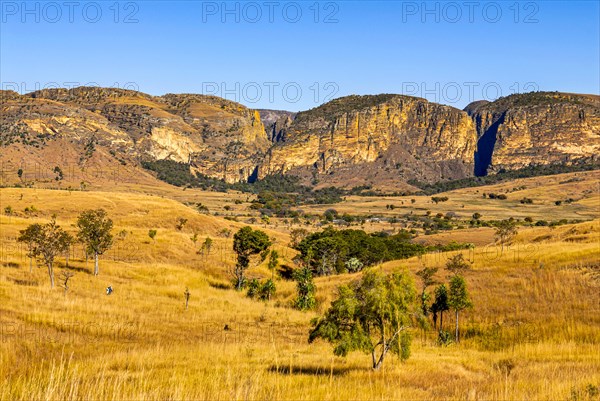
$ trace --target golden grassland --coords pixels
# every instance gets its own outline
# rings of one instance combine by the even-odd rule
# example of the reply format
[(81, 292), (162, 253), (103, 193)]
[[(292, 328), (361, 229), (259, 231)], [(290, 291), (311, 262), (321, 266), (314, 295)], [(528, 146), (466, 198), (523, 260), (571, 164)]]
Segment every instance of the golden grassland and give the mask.
[[(496, 219), (533, 217), (535, 220), (560, 218), (569, 219), (589, 219), (598, 217), (600, 201), (600, 170), (583, 172), (569, 173), (520, 179), (495, 185), (459, 189), (434, 196), (448, 196), (448, 201), (435, 204), (429, 196), (376, 197), (350, 196), (340, 205), (315, 205), (304, 209), (321, 213), (331, 207), (342, 213), (367, 215), (372, 214), (391, 216), (409, 213), (423, 214), (429, 210), (434, 214), (454, 211), (458, 217), (469, 218), (476, 212), (481, 213), (484, 219)], [(482, 197), (484, 193), (506, 194), (507, 200), (491, 200)], [(524, 198), (533, 199), (533, 204), (523, 204), (519, 201)], [(554, 204), (557, 200), (564, 201), (559, 207)], [(395, 205), (393, 210), (386, 209), (386, 205)], [(570, 198), (574, 199), (572, 203), (565, 203)], [(413, 204), (410, 199), (416, 200)]]
[[(232, 239), (220, 234), (224, 227), (235, 232), (242, 224), (203, 214), (175, 200), (164, 197), (133, 193), (1, 188), (0, 206), (12, 205), (16, 215), (0, 217), (0, 385), (0, 400), (61, 399), (249, 399), (338, 400), (342, 399), (597, 400), (600, 381), (600, 219), (555, 227), (522, 228), (513, 243), (503, 249), (489, 243), (490, 229), (480, 231), (484, 238), (472, 251), (462, 251), (474, 266), (466, 275), (475, 307), (461, 315), (463, 342), (443, 347), (436, 345), (434, 330), (415, 329), (411, 358), (403, 363), (391, 356), (378, 373), (370, 371), (369, 356), (354, 352), (346, 358), (334, 357), (328, 343), (306, 343), (311, 319), (325, 310), (337, 286), (357, 278), (359, 274), (317, 278), (318, 311), (303, 313), (289, 307), (295, 292), (295, 283), (278, 279), (276, 296), (269, 303), (254, 301), (228, 287), (228, 270), (233, 266)], [(50, 290), (46, 269), (34, 267), (29, 273), (29, 261), (15, 242), (19, 230), (34, 222), (47, 222), (54, 213), (62, 227), (74, 233), (76, 216), (82, 209), (104, 207), (115, 222), (114, 232), (126, 233), (101, 260), (99, 277), (91, 276), (92, 261), (86, 262), (80, 249), (75, 249), (68, 268), (75, 273), (66, 296), (60, 287)], [(502, 209), (502, 201), (479, 199), (476, 191), (502, 191), (488, 187), (450, 192), (447, 204), (429, 204), (424, 196), (416, 204), (434, 211), (447, 211), (464, 202), (468, 212), (488, 208), (483, 217), (511, 215), (519, 206)], [(526, 183), (530, 196), (548, 203), (556, 197), (561, 185), (581, 186), (582, 197), (568, 207), (584, 204), (577, 214), (562, 206), (538, 215), (550, 220), (575, 215), (584, 220), (600, 207), (581, 181), (560, 184), (549, 190)], [(423, 266), (442, 266), (451, 254), (438, 253), (377, 266), (387, 272), (400, 267), (414, 273)], [(170, 189), (173, 194), (190, 196), (216, 210), (237, 195)], [(284, 259), (281, 263), (290, 264), (294, 252), (287, 247), (289, 236), (281, 226), (276, 229), (266, 228)], [(389, 198), (351, 199), (336, 209), (386, 208)], [(478, 236), (475, 230), (458, 230), (442, 240), (464, 241)], [(208, 235), (216, 241), (209, 255), (200, 255), (195, 252)], [(248, 271), (251, 278), (271, 275), (263, 264)], [(174, 227), (177, 216), (189, 219), (181, 232)], [(187, 286), (191, 293), (189, 308), (185, 310), (183, 292)], [(65, 270), (65, 258), (59, 258), (55, 275)], [(451, 314), (443, 316), (448, 330), (455, 323)], [(23, 208), (34, 205), (38, 211), (26, 216)], [(148, 229), (158, 229), (155, 242), (148, 237)], [(189, 239), (194, 231), (200, 236), (196, 245)], [(104, 295), (108, 284), (115, 289), (111, 296)], [(447, 278), (442, 269), (437, 277), (441, 282)]]

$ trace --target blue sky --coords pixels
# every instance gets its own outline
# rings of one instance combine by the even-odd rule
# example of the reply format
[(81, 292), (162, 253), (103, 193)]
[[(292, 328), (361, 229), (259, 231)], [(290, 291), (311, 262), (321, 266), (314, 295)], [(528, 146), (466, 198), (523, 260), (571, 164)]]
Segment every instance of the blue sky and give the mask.
[(600, 94), (600, 10), (598, 1), (570, 2), (548, 1), (458, 1), (454, 2), (390, 1), (261, 1), (237, 2), (187, 1), (89, 2), (83, 1), (27, 2), (2, 0), (0, 33), (0, 79), (3, 88), (26, 92), (45, 87), (92, 84), (130, 88), (156, 95), (167, 93), (202, 93), (219, 95), (254, 108), (302, 110), (314, 107), (332, 98), (353, 94), (404, 93), (462, 108), (471, 101), (533, 90), (552, 90)]

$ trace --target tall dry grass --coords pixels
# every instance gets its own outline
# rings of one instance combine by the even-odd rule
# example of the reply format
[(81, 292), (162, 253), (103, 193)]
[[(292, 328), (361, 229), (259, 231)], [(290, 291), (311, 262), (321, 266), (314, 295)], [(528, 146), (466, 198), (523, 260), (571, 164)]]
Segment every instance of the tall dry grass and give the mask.
[[(230, 239), (218, 236), (222, 227), (236, 228), (239, 224), (200, 214), (176, 202), (156, 197), (91, 192), (68, 194), (56, 191), (2, 190), (2, 204), (7, 198), (14, 206), (23, 192), (26, 204), (35, 204), (40, 210), (38, 217), (0, 217), (3, 252), (0, 262), (0, 400), (248, 399), (339, 400), (344, 399), (593, 400), (600, 380), (600, 283), (596, 274), (600, 257), (598, 221), (554, 228), (543, 227), (522, 231), (513, 244), (500, 254), (496, 248), (477, 246), (473, 252), (463, 251), (474, 263), (466, 278), (476, 307), (461, 316), (462, 343), (439, 347), (433, 330), (415, 329), (411, 359), (404, 363), (390, 357), (381, 372), (370, 372), (368, 356), (355, 352), (346, 359), (335, 357), (326, 343), (306, 344), (310, 321), (318, 312), (301, 313), (288, 307), (294, 295), (294, 283), (278, 280), (276, 297), (269, 303), (256, 302), (226, 287), (228, 280), (227, 270), (234, 262)], [(69, 267), (76, 273), (66, 296), (59, 287), (50, 291), (46, 271), (37, 267), (29, 274), (28, 260), (18, 248), (8, 248), (21, 228), (35, 221), (44, 221), (56, 212), (60, 223), (70, 231), (81, 207), (105, 207), (115, 220), (118, 230), (127, 230), (126, 242), (136, 249), (132, 254), (102, 257), (99, 278), (91, 275), (92, 263), (75, 254)], [(442, 267), (450, 254), (438, 254), (383, 264), (382, 269), (404, 268), (413, 273), (424, 265)], [(358, 276), (344, 275), (316, 279), (321, 312), (335, 295), (335, 287)], [(192, 229), (215, 239), (215, 247), (209, 256), (197, 255), (189, 237)], [(270, 230), (288, 263), (293, 253), (285, 247), (287, 235)], [(176, 216), (189, 217), (189, 227), (179, 232), (174, 226)], [(189, 309), (185, 310), (183, 293), (186, 286), (192, 292)], [(258, 277), (269, 274), (263, 265), (248, 272)], [(146, 235), (149, 228), (159, 229), (155, 243)], [(448, 329), (454, 324), (450, 313), (443, 317)], [(63, 258), (59, 260), (56, 273), (65, 270)], [(116, 291), (107, 297), (104, 290), (110, 284)], [(448, 279), (442, 268), (436, 277), (441, 281)]]

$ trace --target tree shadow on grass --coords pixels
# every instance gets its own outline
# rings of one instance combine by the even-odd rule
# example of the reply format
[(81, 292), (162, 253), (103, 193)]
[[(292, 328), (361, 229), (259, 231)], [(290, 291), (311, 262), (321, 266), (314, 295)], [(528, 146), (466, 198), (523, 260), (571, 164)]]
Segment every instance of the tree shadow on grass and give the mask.
[(92, 268), (88, 268), (84, 267), (69, 265), (68, 267), (64, 265), (62, 266), (60, 266), (68, 271), (80, 272), (81, 273), (93, 274), (93, 272)]
[(284, 375), (301, 375), (324, 376), (343, 376), (354, 370), (358, 369), (354, 367), (335, 367), (331, 368), (331, 366), (294, 366), (290, 367), (289, 365), (285, 366), (279, 366), (271, 365), (268, 369), (269, 372), (276, 373)]

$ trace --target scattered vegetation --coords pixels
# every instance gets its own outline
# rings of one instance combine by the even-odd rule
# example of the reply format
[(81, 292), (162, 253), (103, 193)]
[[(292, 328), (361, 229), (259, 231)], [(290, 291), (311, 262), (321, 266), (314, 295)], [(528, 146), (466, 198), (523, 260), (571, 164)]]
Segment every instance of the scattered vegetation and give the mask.
[(463, 188), (485, 186), (513, 180), (523, 178), (552, 175), (566, 173), (596, 170), (600, 169), (600, 163), (592, 158), (582, 158), (573, 162), (569, 165), (565, 164), (534, 165), (514, 170), (501, 170), (494, 174), (489, 174), (485, 176), (467, 178), (449, 181), (442, 181), (432, 184), (420, 182), (416, 180), (410, 180), (408, 183), (421, 189), (424, 194), (434, 194)]

